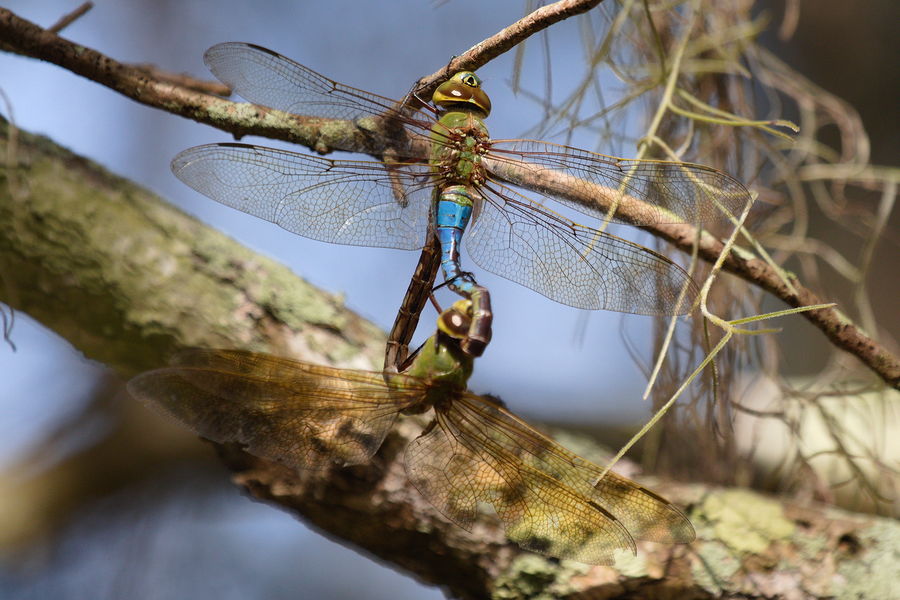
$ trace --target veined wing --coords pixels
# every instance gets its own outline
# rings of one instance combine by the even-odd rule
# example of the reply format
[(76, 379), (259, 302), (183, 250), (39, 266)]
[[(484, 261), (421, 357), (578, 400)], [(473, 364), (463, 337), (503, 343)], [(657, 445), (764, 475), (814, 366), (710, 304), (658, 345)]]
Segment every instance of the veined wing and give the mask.
[(478, 188), (485, 200), (480, 213), (469, 229), (464, 244), (473, 260), (483, 268), (530, 288), (558, 302), (584, 309), (600, 309), (647, 315), (669, 315), (687, 313), (697, 293), (696, 287), (686, 272), (665, 256), (616, 236), (577, 224), (501, 184), (490, 182)]
[(461, 407), (454, 401), (435, 407), (437, 424), (411, 443), (407, 449), (405, 460), (408, 477), (421, 494), (449, 519), (470, 532), (479, 511), (479, 503), (490, 504), (503, 524), (507, 537), (526, 549), (591, 564), (613, 564), (615, 548), (636, 551), (633, 539), (615, 516), (594, 501), (519, 459), (516, 453), (493, 441), (490, 425), (478, 411), (472, 411), (466, 399)]
[(342, 244), (419, 250), (424, 244), (428, 227), (432, 178), (427, 164), (336, 160), (253, 145), (226, 143), (199, 146), (187, 149), (172, 159), (172, 169), (177, 177), (197, 191), (221, 203), (277, 224), (285, 229), (312, 239)]
[(662, 497), (632, 481), (611, 471), (601, 478), (603, 468), (570, 452), (497, 404), (485, 398), (466, 392), (459, 397), (450, 411), (450, 419), (470, 436), (479, 436), (479, 443), (535, 469), (580, 495), (589, 498), (616, 517), (635, 539), (666, 543), (689, 543), (696, 537), (690, 522), (681, 511)]
[(348, 465), (366, 463), (381, 445), (399, 412), (421, 401), (426, 393), (425, 381), (401, 375), (391, 375), (391, 387), (386, 386), (384, 374), (319, 366), (269, 355), (233, 350), (195, 349), (178, 354), (172, 366), (141, 374), (128, 382), (130, 394), (187, 426), (200, 435), (220, 443), (238, 442), (254, 455), (279, 461), (295, 469), (321, 469), (333, 464)]
[(605, 219), (612, 206), (616, 206), (613, 221), (642, 225), (685, 222), (716, 230), (728, 225), (743, 209), (750, 199), (749, 191), (737, 180), (718, 170), (697, 164), (649, 160), (631, 160), (598, 154), (575, 148), (532, 140), (493, 140), (484, 164), (492, 176), (504, 181), (551, 197), (564, 205), (596, 218)]
[[(237, 94), (251, 102), (291, 113), (318, 117), (353, 120), (365, 117), (396, 115), (400, 102), (336, 82), (292, 60), (265, 48), (248, 43), (231, 42), (218, 44), (208, 49), (203, 58), (207, 65), (217, 78), (230, 87)], [(404, 107), (405, 120), (427, 131), (433, 121), (428, 114)]]

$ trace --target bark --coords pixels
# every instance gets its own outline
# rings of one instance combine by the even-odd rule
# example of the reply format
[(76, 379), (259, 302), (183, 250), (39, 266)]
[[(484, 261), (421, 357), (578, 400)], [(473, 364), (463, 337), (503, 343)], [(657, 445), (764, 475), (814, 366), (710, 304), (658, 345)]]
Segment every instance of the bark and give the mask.
[[(251, 252), (226, 236), (199, 223), (152, 194), (55, 145), (47, 139), (20, 133), (14, 166), (5, 173), (0, 210), (0, 256), (6, 302), (52, 328), (91, 358), (128, 375), (161, 364), (173, 349), (187, 345), (238, 346), (249, 349), (280, 349), (305, 359), (368, 368), (378, 368), (383, 334), (373, 325), (345, 309), (337, 297), (321, 292), (274, 261)], [(3, 139), (7, 138), (8, 126), (3, 122)]]
[[(290, 354), (309, 361), (373, 368), (380, 357), (385, 334), (344, 308), (336, 298), (315, 289), (273, 261), (259, 256), (132, 184), (42, 138), (20, 132), (0, 187), (0, 301), (27, 313), (69, 340), (77, 349), (126, 376), (163, 363), (167, 353), (185, 346), (228, 346)], [(224, 445), (218, 448), (238, 485), (300, 517), (328, 536), (359, 549), (459, 598), (760, 597), (889, 597), (900, 572), (900, 525), (895, 521), (818, 506), (799, 506), (744, 490), (705, 489), (699, 486), (651, 484), (653, 488), (688, 510), (699, 536), (689, 548), (641, 544), (638, 557), (624, 556), (615, 567), (593, 567), (531, 555), (506, 542), (495, 522), (486, 514), (470, 534), (449, 523), (407, 484), (401, 461), (403, 447), (420, 432), (421, 420), (406, 417), (391, 433), (371, 465), (313, 475), (296, 473)], [(2, 122), (0, 137), (9, 148), (9, 126)], [(594, 449), (572, 448), (590, 458)]]

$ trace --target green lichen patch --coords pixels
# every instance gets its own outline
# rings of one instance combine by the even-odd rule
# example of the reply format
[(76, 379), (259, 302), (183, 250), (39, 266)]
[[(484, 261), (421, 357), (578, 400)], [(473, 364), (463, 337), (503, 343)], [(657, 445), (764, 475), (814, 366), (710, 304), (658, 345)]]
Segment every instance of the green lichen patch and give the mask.
[(793, 542), (802, 556), (817, 556), (828, 549), (828, 539), (826, 535), (819, 533), (813, 533), (797, 532), (793, 537)]
[[(3, 180), (13, 173), (17, 183), (3, 182), (8, 201), (0, 201), (0, 248), (16, 278), (9, 284), (18, 290), (16, 306), (55, 329), (87, 355), (129, 374), (161, 364), (179, 346), (241, 347), (248, 349), (287, 352), (317, 360), (339, 360), (357, 367), (375, 368), (385, 336), (373, 325), (346, 310), (340, 297), (318, 290), (273, 260), (252, 252), (139, 187), (41, 137), (20, 132), (16, 170), (5, 170)], [(0, 118), (0, 141), (6, 136), (7, 126)]]
[(859, 549), (839, 559), (837, 570), (840, 577), (835, 579), (832, 591), (837, 599), (877, 599), (900, 598), (900, 523), (894, 520), (880, 519), (868, 528), (854, 533), (859, 542)]
[(785, 516), (781, 505), (777, 502), (755, 493), (743, 490), (728, 490), (711, 494), (705, 499), (699, 508), (698, 515), (713, 527), (715, 537), (737, 553), (746, 555), (763, 553), (774, 541), (788, 539), (794, 532), (795, 524)]
[(588, 572), (589, 566), (571, 561), (558, 562), (533, 554), (523, 554), (514, 560), (506, 572), (498, 576), (491, 596), (492, 600), (552, 600), (569, 596), (575, 592), (568, 583), (573, 577)]
[(740, 561), (723, 545), (715, 543), (705, 543), (697, 546), (697, 555), (699, 560), (692, 562), (692, 574), (694, 582), (708, 592), (718, 595), (724, 588), (741, 567)]

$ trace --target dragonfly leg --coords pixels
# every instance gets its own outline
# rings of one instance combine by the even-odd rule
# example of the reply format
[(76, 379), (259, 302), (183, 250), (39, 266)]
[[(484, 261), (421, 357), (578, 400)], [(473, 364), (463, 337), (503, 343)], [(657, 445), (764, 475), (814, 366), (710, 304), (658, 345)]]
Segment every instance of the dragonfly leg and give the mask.
[(435, 297), (433, 292), (429, 295), (429, 299), (432, 305), (435, 309), (438, 314), (442, 314), (443, 310)]

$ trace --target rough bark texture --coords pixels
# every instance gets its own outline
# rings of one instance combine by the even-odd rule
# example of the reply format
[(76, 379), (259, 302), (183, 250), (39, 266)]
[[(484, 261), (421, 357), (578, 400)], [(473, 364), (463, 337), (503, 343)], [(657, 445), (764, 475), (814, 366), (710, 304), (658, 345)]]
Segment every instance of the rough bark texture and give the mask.
[[(161, 364), (168, 353), (185, 345), (228, 346), (287, 353), (309, 361), (374, 368), (381, 353), (384, 334), (273, 261), (256, 255), (170, 206), (153, 195), (42, 138), (19, 132), (18, 141), (0, 184), (0, 265), (4, 279), (0, 300), (27, 313), (68, 339), (76, 348), (125, 376)], [(623, 556), (615, 568), (554, 561), (519, 551), (486, 515), (470, 535), (446, 521), (407, 484), (400, 451), (419, 433), (422, 421), (407, 417), (394, 429), (371, 465), (303, 476), (230, 447), (219, 447), (238, 484), (306, 520), (326, 535), (358, 548), (460, 598), (597, 598), (818, 597), (889, 598), (900, 575), (900, 525), (895, 521), (814, 506), (800, 507), (743, 490), (710, 490), (695, 486), (653, 485), (657, 490), (688, 509), (699, 538), (690, 548), (641, 544), (638, 557)], [(10, 128), (2, 122), (0, 139), (7, 148)], [(589, 457), (594, 449), (572, 448)]]
[[(278, 263), (247, 250), (228, 237), (205, 226), (147, 192), (40, 137), (21, 134), (13, 168), (4, 171), (0, 220), (0, 264), (4, 277), (4, 301), (51, 327), (88, 356), (127, 375), (161, 364), (174, 348), (193, 345), (234, 346), (250, 349), (279, 349), (303, 358), (366, 368), (380, 367), (381, 331), (344, 308), (340, 299), (317, 290)], [(9, 130), (3, 122), (3, 140)]]

